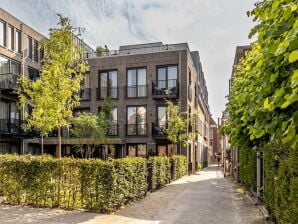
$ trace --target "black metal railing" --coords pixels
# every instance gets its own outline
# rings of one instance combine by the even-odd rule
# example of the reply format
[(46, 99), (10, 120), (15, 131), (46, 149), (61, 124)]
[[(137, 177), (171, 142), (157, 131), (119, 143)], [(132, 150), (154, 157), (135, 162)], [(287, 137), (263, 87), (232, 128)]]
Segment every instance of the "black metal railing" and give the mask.
[(147, 124), (126, 124), (126, 135), (129, 136), (142, 136), (147, 135)]
[(38, 135), (39, 134), (35, 131), (24, 131), (22, 127), (22, 126), (26, 121), (18, 119), (12, 118), (7, 118), (5, 119), (0, 119), (0, 133), (4, 134), (8, 134), (24, 136), (24, 135), (29, 136), (29, 135), (32, 136)]
[(79, 94), (80, 100), (85, 101), (90, 101), (91, 99), (91, 88), (84, 88), (80, 90)]
[(177, 97), (179, 92), (179, 84), (177, 79), (172, 79), (170, 80), (158, 80), (154, 83), (153, 81), (152, 86), (152, 95), (159, 96)]
[(167, 122), (160, 122), (158, 123), (152, 123), (152, 135), (155, 136), (165, 136), (167, 135), (166, 131), (167, 127)]
[(114, 86), (116, 87), (104, 87), (98, 88), (96, 89), (97, 95), (97, 100), (102, 100), (107, 98), (108, 97), (109, 97), (113, 99), (117, 99), (119, 94), (119, 90), (118, 86)]
[(148, 86), (146, 85), (135, 85), (133, 86), (126, 86), (126, 97), (129, 98), (146, 97), (147, 97), (148, 93)]
[(19, 76), (15, 74), (0, 74), (0, 89), (10, 89), (10, 90), (14, 89), (18, 89), (18, 81), (17, 83)]
[(109, 128), (107, 132), (107, 135), (110, 136), (118, 136), (118, 132), (119, 126), (117, 123), (112, 123)]

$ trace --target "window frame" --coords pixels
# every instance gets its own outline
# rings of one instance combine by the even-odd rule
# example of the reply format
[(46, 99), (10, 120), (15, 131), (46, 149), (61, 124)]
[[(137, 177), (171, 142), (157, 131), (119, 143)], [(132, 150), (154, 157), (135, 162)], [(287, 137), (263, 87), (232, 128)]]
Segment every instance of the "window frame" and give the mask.
[[(166, 87), (165, 85), (165, 89), (168, 89), (169, 87), (168, 82), (170, 81), (168, 80), (173, 80), (175, 79), (169, 79), (168, 76), (168, 72), (169, 74), (168, 69), (170, 67), (174, 67), (175, 65), (177, 74), (176, 81), (176, 87), (178, 86), (177, 84), (179, 77), (179, 68), (178, 64), (166, 64), (164, 65), (157, 65), (156, 68), (156, 76), (155, 78), (156, 86), (159, 87), (158, 85), (158, 81), (165, 81)], [(164, 80), (159, 80), (159, 69), (163, 69), (161, 68), (165, 68), (166, 72), (166, 79)]]
[[(126, 69), (126, 88), (125, 95), (126, 93), (126, 98), (147, 98), (148, 96), (148, 83), (147, 66), (142, 66), (140, 67), (130, 67)], [(139, 85), (138, 82), (139, 79), (138, 74), (139, 74), (138, 70), (145, 69), (146, 73), (145, 77), (146, 83), (145, 88), (146, 92), (145, 96), (139, 96), (139, 90), (138, 92), (139, 86), (143, 86), (144, 85)], [(130, 71), (131, 70), (136, 70), (136, 85), (134, 86), (133, 85), (131, 86), (128, 85), (128, 71)], [(136, 88), (136, 95), (134, 96), (128, 96), (128, 87), (134, 87)]]
[[(107, 98), (108, 97), (110, 97), (113, 99), (117, 99), (119, 98), (118, 81), (119, 83), (118, 76), (118, 69), (109, 69), (107, 70), (99, 70), (98, 73), (98, 100), (103, 100)], [(108, 82), (110, 76), (110, 72), (116, 72), (117, 76), (117, 83), (116, 88), (117, 96), (115, 97), (111, 97), (111, 92), (111, 88), (115, 88), (111, 86), (110, 86)], [(106, 82), (107, 80), (107, 85), (106, 87), (102, 87), (101, 79), (101, 75), (104, 73), (107, 73)], [(106, 95), (107, 97), (103, 98), (101, 95), (101, 88), (106, 88)]]
[[(147, 124), (148, 120), (147, 105), (127, 105), (126, 108), (126, 135), (127, 137), (134, 136), (147, 136), (148, 134), (148, 129)], [(134, 126), (138, 127), (138, 125), (145, 125), (145, 134), (139, 134), (138, 132), (138, 128), (136, 128), (135, 134), (128, 134), (128, 108), (131, 107), (135, 107), (136, 109), (136, 114), (138, 114), (138, 108), (140, 107), (144, 107), (146, 109), (146, 113), (145, 118), (146, 118), (145, 123), (139, 123), (137, 117), (135, 119), (135, 123), (130, 125), (136, 125)]]

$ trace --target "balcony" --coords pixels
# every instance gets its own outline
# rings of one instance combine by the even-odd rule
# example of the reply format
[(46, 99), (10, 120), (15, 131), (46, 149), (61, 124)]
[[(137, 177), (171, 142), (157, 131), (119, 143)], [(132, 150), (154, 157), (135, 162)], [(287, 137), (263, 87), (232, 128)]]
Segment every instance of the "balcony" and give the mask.
[(17, 136), (21, 137), (22, 135), (23, 137), (25, 136), (29, 137), (30, 136), (32, 137), (37, 135), (37, 132), (31, 131), (24, 131), (21, 126), (26, 122), (23, 120), (11, 118), (7, 118), (5, 119), (0, 119), (0, 134), (14, 135)]
[(110, 127), (107, 132), (107, 135), (110, 136), (118, 136), (118, 131), (119, 127), (117, 123), (112, 123)]
[(129, 136), (146, 136), (147, 134), (147, 124), (126, 124), (126, 135)]
[(129, 98), (142, 98), (147, 97), (148, 93), (148, 86), (146, 85), (135, 85), (133, 86), (126, 86), (126, 97)]
[(152, 86), (152, 95), (154, 99), (171, 98), (178, 98), (179, 92), (179, 84), (177, 80), (175, 79), (171, 80), (158, 80), (155, 84), (153, 81)]
[(160, 124), (152, 123), (152, 136), (154, 136), (156, 138), (167, 138), (166, 127), (167, 129), (167, 123), (165, 122), (160, 123), (162, 122), (158, 123)]
[(97, 100), (103, 100), (107, 98), (108, 97), (112, 98), (113, 99), (117, 99), (119, 94), (119, 90), (118, 86), (114, 86), (116, 87), (104, 87), (98, 88), (96, 89), (97, 95)]
[(91, 88), (84, 88), (80, 90), (79, 95), (81, 101), (90, 101), (91, 99)]
[(18, 83), (17, 83), (19, 76), (15, 74), (0, 74), (0, 88), (3, 92), (3, 90), (12, 91), (16, 91), (18, 88)]

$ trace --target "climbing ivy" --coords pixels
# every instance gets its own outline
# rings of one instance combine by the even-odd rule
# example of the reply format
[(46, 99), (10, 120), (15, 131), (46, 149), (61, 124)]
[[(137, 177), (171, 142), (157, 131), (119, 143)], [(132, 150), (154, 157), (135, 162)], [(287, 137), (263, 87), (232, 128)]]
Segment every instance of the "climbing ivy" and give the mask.
[(256, 40), (252, 45), (252, 50), (246, 54), (245, 58), (241, 60), (237, 68), (236, 74), (232, 78), (232, 86), (228, 104), (229, 120), (229, 124), (226, 131), (230, 133), (232, 146), (243, 147), (261, 146), (273, 140), (281, 139), (283, 144), (290, 143), (292, 148), (298, 147), (298, 137), (297, 133), (298, 119), (298, 71), (297, 67), (298, 63), (298, 10), (297, 1), (289, 0), (264, 0), (255, 4), (255, 9), (248, 13), (257, 24), (251, 31), (250, 37), (257, 36)]

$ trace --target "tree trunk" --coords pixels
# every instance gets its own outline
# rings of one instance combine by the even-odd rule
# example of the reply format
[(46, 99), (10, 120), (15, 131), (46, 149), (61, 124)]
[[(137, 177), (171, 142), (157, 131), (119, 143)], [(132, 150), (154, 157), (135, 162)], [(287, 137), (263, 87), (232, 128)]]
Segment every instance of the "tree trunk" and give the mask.
[(61, 158), (61, 150), (62, 152), (61, 145), (61, 127), (59, 127), (58, 130), (58, 147), (57, 158)]
[(45, 154), (44, 153), (44, 144), (43, 139), (44, 141), (43, 136), (42, 134), (41, 137), (41, 155)]

